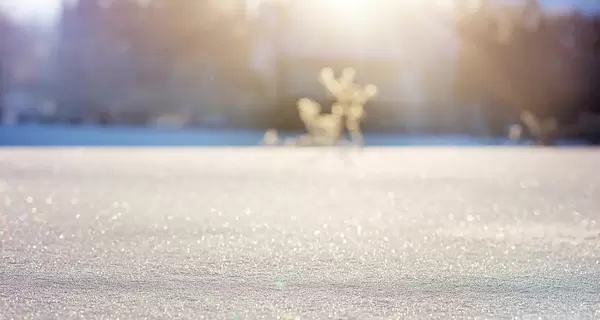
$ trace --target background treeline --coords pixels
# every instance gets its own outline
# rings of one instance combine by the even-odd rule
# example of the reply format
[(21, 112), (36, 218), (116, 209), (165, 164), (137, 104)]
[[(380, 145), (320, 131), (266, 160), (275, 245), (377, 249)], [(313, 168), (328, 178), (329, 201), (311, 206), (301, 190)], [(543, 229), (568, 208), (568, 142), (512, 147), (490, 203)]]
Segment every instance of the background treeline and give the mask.
[[(36, 122), (188, 126), (298, 129), (302, 123), (293, 117), (281, 117), (282, 110), (293, 114), (295, 95), (277, 90), (276, 83), (299, 77), (288, 69), (266, 72), (258, 66), (256, 57), (265, 41), (265, 23), (258, 18), (248, 18), (243, 1), (210, 0), (200, 1), (179, 0), (113, 1), (80, 0), (74, 4), (65, 6), (55, 27), (48, 29), (17, 24), (5, 15), (0, 16), (0, 92), (3, 123)], [(459, 48), (452, 83), (452, 98), (439, 99), (434, 109), (448, 108), (454, 120), (440, 125), (424, 126), (420, 133), (442, 133), (459, 132), (490, 135), (506, 135), (508, 125), (519, 122), (522, 111), (527, 110), (540, 119), (553, 119), (561, 124), (577, 126), (568, 135), (593, 135), (598, 126), (591, 119), (600, 112), (598, 101), (600, 66), (600, 18), (578, 14), (546, 15), (531, 1), (528, 6), (512, 11), (482, 7), (476, 11), (457, 8), (459, 18), (453, 26)], [(411, 117), (401, 117), (390, 125), (390, 113), (403, 109), (400, 102), (394, 105), (369, 108), (366, 126), (368, 131), (387, 130), (409, 132)], [(435, 68), (423, 67), (421, 78), (427, 95), (436, 95), (439, 79), (435, 74)], [(433, 112), (426, 115), (435, 123), (440, 116)], [(286, 63), (279, 61), (274, 66), (279, 68)], [(279, 36), (285, 37), (285, 31), (277, 30)]]

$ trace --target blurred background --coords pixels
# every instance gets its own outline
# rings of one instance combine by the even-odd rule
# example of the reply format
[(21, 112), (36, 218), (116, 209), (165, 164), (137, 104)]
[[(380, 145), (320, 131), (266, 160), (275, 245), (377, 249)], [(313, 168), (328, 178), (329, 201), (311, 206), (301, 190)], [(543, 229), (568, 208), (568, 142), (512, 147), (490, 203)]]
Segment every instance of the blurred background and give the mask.
[(337, 72), (348, 66), (357, 70), (357, 83), (378, 85), (379, 95), (367, 104), (363, 132), (408, 135), (460, 135), (508, 139), (511, 126), (522, 123), (524, 136), (531, 127), (523, 113), (531, 115), (543, 126), (553, 127), (552, 138), (580, 139), (589, 143), (600, 143), (600, 2), (589, 0), (241, 0), (0, 0), (0, 128), (0, 143), (10, 143), (19, 133), (13, 128), (25, 126), (119, 128), (125, 127), (224, 130), (244, 130), (260, 132), (273, 128), (286, 133), (304, 130), (295, 103), (306, 96), (327, 106), (332, 104), (317, 78), (321, 69), (329, 66)]

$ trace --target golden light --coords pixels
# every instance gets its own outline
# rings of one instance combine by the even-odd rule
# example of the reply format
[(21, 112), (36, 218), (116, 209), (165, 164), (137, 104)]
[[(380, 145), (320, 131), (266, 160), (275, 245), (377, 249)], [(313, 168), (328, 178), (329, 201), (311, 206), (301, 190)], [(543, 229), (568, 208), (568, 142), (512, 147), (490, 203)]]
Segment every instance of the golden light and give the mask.
[[(334, 23), (338, 23), (342, 20), (346, 20), (350, 23), (361, 24), (366, 22), (377, 24), (383, 19), (394, 19), (398, 17), (398, 14), (412, 15), (421, 11), (435, 10), (439, 9), (444, 10), (448, 10), (454, 6), (454, 0), (350, 0), (303, 0), (303, 5), (310, 7), (312, 12), (322, 16)], [(481, 0), (469, 0), (474, 7)]]
[(319, 21), (326, 26), (338, 28), (347, 32), (354, 32), (358, 30), (363, 30), (367, 27), (377, 24), (378, 20), (382, 19), (381, 11), (382, 7), (387, 6), (388, 1), (358, 0), (304, 0), (306, 5), (315, 18), (313, 21)]
[(370, 14), (366, 13), (374, 6), (366, 0), (311, 0), (312, 10), (318, 14), (320, 18), (325, 20), (328, 25), (336, 25), (342, 28), (349, 28), (353, 29), (358, 25), (362, 25), (369, 24), (369, 18)]
[(369, 43), (370, 39), (391, 37), (389, 29), (400, 25), (411, 29), (410, 23), (415, 20), (414, 17), (441, 16), (452, 15), (454, 0), (261, 0), (285, 5), (293, 22), (294, 28), (312, 30), (317, 33), (317, 36), (323, 35), (323, 39), (327, 38), (331, 45), (357, 46), (357, 50), (362, 49), (361, 44)]
[(326, 10), (332, 13), (350, 14), (354, 15), (359, 14), (369, 6), (369, 2), (365, 0), (320, 0), (319, 3), (324, 6)]

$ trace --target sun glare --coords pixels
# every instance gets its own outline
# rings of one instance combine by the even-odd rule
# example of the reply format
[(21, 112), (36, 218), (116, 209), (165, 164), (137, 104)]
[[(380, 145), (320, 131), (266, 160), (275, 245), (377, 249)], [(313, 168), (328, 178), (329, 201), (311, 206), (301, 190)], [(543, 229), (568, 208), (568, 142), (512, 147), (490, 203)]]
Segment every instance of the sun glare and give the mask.
[(0, 0), (0, 7), (9, 14), (19, 19), (48, 21), (54, 19), (60, 8), (61, 4), (61, 0)]
[(321, 2), (331, 10), (340, 12), (345, 13), (358, 13), (362, 10), (360, 9), (364, 9), (368, 3), (366, 0), (321, 0)]
[(313, 10), (315, 10), (329, 21), (329, 23), (347, 29), (355, 29), (356, 26), (363, 26), (372, 23), (374, 18), (372, 10), (374, 8), (373, 3), (369, 2), (369, 0), (313, 0), (314, 5)]

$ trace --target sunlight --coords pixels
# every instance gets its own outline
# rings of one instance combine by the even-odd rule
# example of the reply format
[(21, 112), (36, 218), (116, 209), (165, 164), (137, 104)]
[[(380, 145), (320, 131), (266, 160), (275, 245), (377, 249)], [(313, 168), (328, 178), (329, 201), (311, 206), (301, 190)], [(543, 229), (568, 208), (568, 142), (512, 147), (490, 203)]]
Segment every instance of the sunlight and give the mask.
[(329, 26), (333, 26), (349, 32), (354, 32), (359, 29), (363, 29), (366, 27), (370, 27), (378, 22), (381, 17), (380, 11), (381, 7), (368, 0), (312, 0), (310, 3), (310, 11), (317, 13), (321, 22)]
[(47, 21), (55, 18), (61, 6), (61, 0), (0, 0), (0, 7), (9, 14), (19, 19), (32, 20), (40, 20)]
[(368, 5), (368, 1), (364, 0), (322, 0), (321, 3), (333, 12), (338, 12), (344, 14), (360, 14), (363, 9)]
[(377, 24), (383, 22), (380, 20), (392, 18), (388, 16), (391, 12), (402, 13), (410, 15), (416, 11), (434, 9), (438, 7), (441, 9), (450, 9), (453, 5), (453, 0), (408, 0), (386, 1), (360, 0), (306, 0), (307, 5), (309, 3), (312, 10), (323, 15), (332, 22), (338, 24), (343, 21), (350, 25)]
[[(364, 11), (374, 7), (396, 7), (408, 9), (408, 8), (425, 7), (435, 5), (442, 7), (450, 7), (454, 4), (454, 0), (404, 0), (380, 2), (365, 0), (323, 0), (317, 1), (319, 5), (323, 5), (333, 12), (336, 12), (344, 14), (354, 14), (358, 15), (366, 13)], [(480, 2), (477, 0), (473, 0), (470, 2)]]

